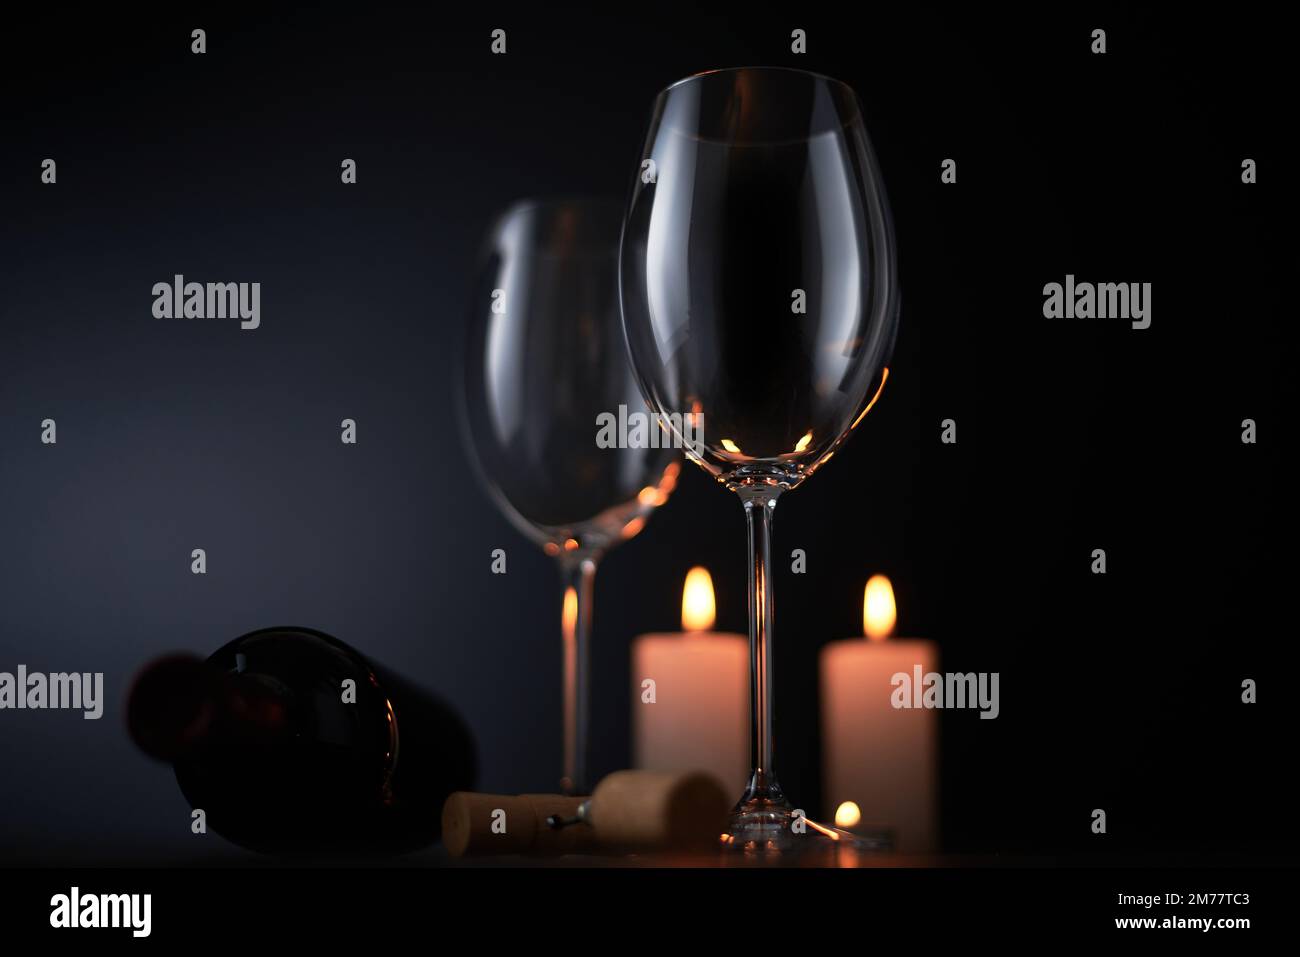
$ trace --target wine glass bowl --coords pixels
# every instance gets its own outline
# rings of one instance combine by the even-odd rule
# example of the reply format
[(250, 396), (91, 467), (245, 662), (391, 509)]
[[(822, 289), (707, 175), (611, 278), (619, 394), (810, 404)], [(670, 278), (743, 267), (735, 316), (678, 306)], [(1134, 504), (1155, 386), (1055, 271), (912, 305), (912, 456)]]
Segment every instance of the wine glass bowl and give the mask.
[(666, 89), (656, 102), (638, 176), (629, 206), (620, 262), (623, 311), (629, 349), (647, 398), (657, 410), (701, 415), (703, 439), (690, 456), (725, 484), (762, 481), (793, 488), (830, 458), (882, 387), (897, 328), (898, 292), (892, 223), (856, 95), (845, 84), (803, 71), (763, 68), (716, 71), (688, 78)]
[(629, 353), (647, 402), (663, 418), (689, 416), (695, 431), (686, 455), (741, 497), (748, 528), (753, 771), (722, 838), (726, 848), (783, 852), (798, 847), (801, 834), (849, 845), (854, 835), (804, 820), (786, 798), (774, 772), (772, 518), (779, 494), (802, 483), (833, 455), (881, 395), (898, 327), (899, 301), (894, 231), (879, 169), (866, 133), (860, 104), (851, 87), (822, 75), (784, 68), (741, 68), (700, 73), (667, 87), (656, 99), (622, 235), (620, 258), (621, 303)]
[(467, 433), (483, 478), (503, 513), (526, 535), (554, 556), (564, 552), (599, 553), (639, 531), (649, 513), (670, 494), (679, 466), (675, 456), (659, 448), (598, 448), (597, 416), (625, 406), (642, 410), (645, 405), (626, 359), (617, 298), (617, 251), (623, 211), (617, 202), (594, 199), (525, 201), (510, 208), (491, 229), (482, 260), (468, 339), (465, 384)]

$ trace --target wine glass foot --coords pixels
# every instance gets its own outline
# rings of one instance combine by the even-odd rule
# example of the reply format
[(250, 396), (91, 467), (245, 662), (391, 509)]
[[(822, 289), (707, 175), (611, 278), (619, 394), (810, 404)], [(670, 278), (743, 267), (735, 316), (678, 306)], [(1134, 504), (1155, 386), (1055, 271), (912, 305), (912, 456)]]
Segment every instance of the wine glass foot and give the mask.
[(863, 854), (893, 851), (893, 834), (887, 830), (853, 831), (813, 821), (783, 799), (754, 798), (741, 802), (731, 813), (720, 842), (724, 852), (741, 853), (747, 858), (793, 863), (824, 864), (831, 866), (852, 866), (863, 863)]
[(744, 799), (731, 813), (722, 837), (723, 848), (752, 852), (784, 852), (792, 850), (797, 836), (794, 827), (796, 817), (790, 804), (782, 798), (764, 798)]

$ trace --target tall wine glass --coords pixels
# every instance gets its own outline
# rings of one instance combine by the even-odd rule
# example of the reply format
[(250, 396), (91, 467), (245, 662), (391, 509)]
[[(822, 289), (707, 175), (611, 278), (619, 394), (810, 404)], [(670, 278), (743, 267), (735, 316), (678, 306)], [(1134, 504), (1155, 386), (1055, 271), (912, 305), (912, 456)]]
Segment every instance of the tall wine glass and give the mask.
[(851, 87), (826, 77), (794, 69), (746, 68), (708, 72), (679, 81), (660, 93), (654, 107), (621, 241), (621, 301), (628, 348), (646, 399), (660, 415), (696, 413), (696, 444), (686, 455), (741, 497), (748, 524), (753, 770), (723, 843), (747, 849), (787, 849), (804, 833), (845, 836), (810, 822), (800, 824), (777, 779), (773, 761), (773, 644), (772, 517), (779, 495), (803, 482), (831, 457), (872, 406), (884, 385), (898, 322), (899, 298), (893, 229), (881, 177), (865, 128), (859, 101)]
[(563, 645), (564, 759), (561, 789), (574, 794), (587, 793), (588, 671), (593, 579), (598, 561), (610, 547), (639, 533), (651, 511), (668, 499), (680, 467), (680, 455), (656, 440), (655, 447), (602, 447), (597, 443), (599, 416), (646, 409), (628, 362), (618, 306), (617, 252), (623, 209), (616, 201), (576, 200), (517, 203), (490, 230), (473, 302), (464, 375), (465, 431), (480, 472), (502, 511), (521, 531), (559, 561), (565, 587), (562, 622)]

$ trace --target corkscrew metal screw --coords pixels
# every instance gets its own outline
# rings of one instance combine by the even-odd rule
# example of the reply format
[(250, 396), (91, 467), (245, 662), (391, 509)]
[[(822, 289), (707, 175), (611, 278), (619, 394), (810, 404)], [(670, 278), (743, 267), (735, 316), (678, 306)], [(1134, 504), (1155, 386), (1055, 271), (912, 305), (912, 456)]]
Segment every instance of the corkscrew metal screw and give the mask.
[(580, 804), (575, 816), (567, 818), (557, 814), (551, 814), (546, 819), (547, 826), (556, 831), (575, 824), (582, 824), (591, 825), (591, 800), (587, 799)]

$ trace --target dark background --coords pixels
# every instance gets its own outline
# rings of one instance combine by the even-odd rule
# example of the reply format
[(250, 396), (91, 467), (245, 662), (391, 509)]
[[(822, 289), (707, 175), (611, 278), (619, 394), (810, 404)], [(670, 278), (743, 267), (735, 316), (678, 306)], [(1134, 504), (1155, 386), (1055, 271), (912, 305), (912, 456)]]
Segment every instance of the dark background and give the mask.
[[(516, 198), (627, 190), (655, 92), (700, 69), (761, 64), (801, 66), (846, 79), (859, 91), (893, 205), (902, 260), (904, 315), (888, 388), (855, 439), (777, 511), (776, 551), (807, 550), (807, 575), (778, 566), (777, 768), (798, 804), (819, 808), (816, 672), (819, 645), (860, 633), (862, 583), (874, 571), (893, 577), (903, 635), (938, 641), (945, 670), (1001, 672), (1001, 717), (942, 712), (944, 846), (952, 852), (1045, 855), (1294, 853), (1293, 481), (1281, 470), (1295, 388), (1283, 375), (1295, 258), (1281, 138), (1294, 113), (1284, 31), (1261, 10), (1187, 20), (1143, 9), (904, 13), (826, 3), (775, 12), (653, 4), (605, 14), (576, 8), (278, 9), (244, 17), (205, 12), (63, 14), (40, 23), (7, 22), (0, 43), (0, 670), (105, 671), (106, 717), (93, 723), (74, 712), (0, 712), (0, 861), (162, 861), (244, 855), (214, 835), (197, 844), (174, 776), (133, 749), (121, 723), (122, 691), (141, 662), (168, 648), (207, 652), (256, 627), (296, 623), (332, 633), (446, 696), (469, 720), (481, 748), (483, 790), (550, 790), (559, 771), (559, 579), (555, 568), (499, 515), (467, 466), (452, 395), (478, 242), (493, 217)], [(693, 563), (713, 570), (723, 630), (745, 630), (743, 515), (736, 500), (689, 466), (674, 499), (600, 568), (595, 599), (595, 772), (628, 762), (628, 645), (636, 633), (676, 629), (682, 577)], [(152, 284), (172, 277), (262, 282), (262, 326), (151, 318)], [(1153, 325), (1043, 319), (1041, 287), (1070, 271), (1081, 281), (1153, 282)], [(508, 549), (509, 575), (490, 575), (490, 550)], [(358, 420), (359, 445), (339, 443), (341, 418)], [(808, 55), (788, 52), (792, 28), (808, 30)], [(940, 444), (940, 420), (957, 419), (959, 444)], [(508, 55), (488, 53), (494, 27), (508, 30)], [(358, 160), (358, 185), (339, 183), (342, 158)], [(57, 186), (39, 183), (42, 158), (58, 160)], [(939, 184), (943, 158), (958, 160), (958, 185)], [(1259, 681), (1259, 704), (1239, 703), (1244, 677)], [(1243, 157), (1258, 161), (1259, 185), (1239, 182)], [(1107, 29), (1109, 53), (1089, 53), (1092, 28)], [(193, 27), (208, 30), (207, 55), (189, 53)], [(44, 417), (58, 420), (58, 445), (39, 443)], [(1108, 835), (1088, 831), (1094, 807), (1108, 810)], [(207, 549), (208, 575), (189, 573), (194, 547)], [(1244, 417), (1258, 421), (1259, 445), (1239, 441)], [(1107, 549), (1108, 575), (1089, 573), (1096, 547)]]

